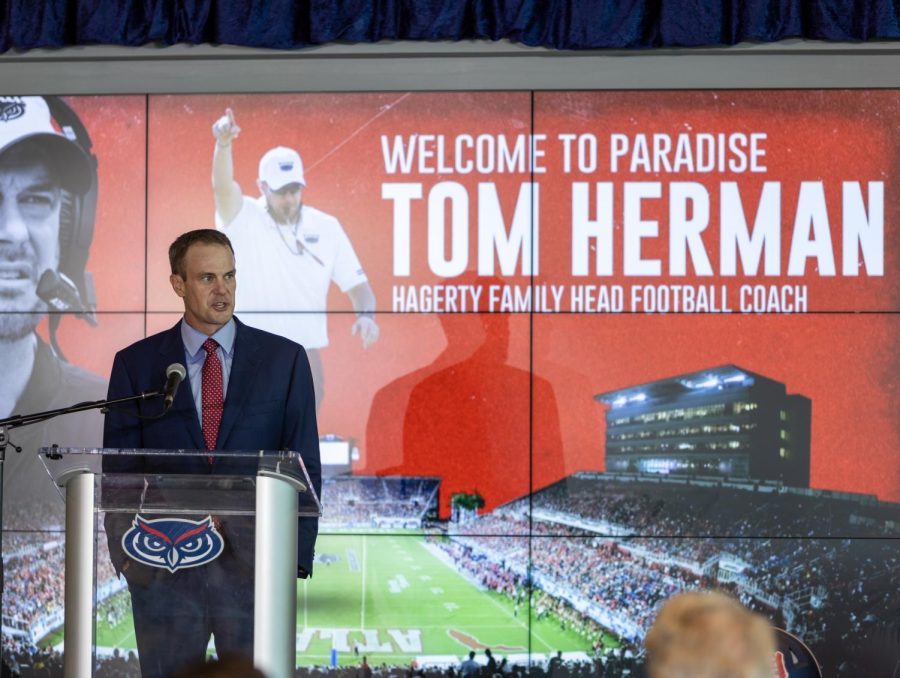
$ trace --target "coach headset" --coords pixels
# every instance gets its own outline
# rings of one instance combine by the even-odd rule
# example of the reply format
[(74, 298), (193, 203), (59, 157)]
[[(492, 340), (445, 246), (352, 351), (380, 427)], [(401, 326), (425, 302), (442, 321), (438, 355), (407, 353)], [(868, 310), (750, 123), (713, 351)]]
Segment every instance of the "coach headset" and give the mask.
[(97, 194), (97, 158), (92, 152), (92, 143), (86, 129), (74, 111), (60, 97), (44, 96), (52, 119), (65, 137), (80, 147), (88, 162), (90, 184), (88, 189), (82, 196), (65, 189), (62, 193), (59, 234), (59, 272), (48, 271), (42, 278), (38, 287), (38, 294), (48, 305), (52, 311), (49, 315), (49, 335), (51, 346), (64, 361), (65, 357), (58, 345), (56, 335), (63, 313), (72, 313), (96, 326), (96, 295), (92, 276), (86, 269), (94, 228)]

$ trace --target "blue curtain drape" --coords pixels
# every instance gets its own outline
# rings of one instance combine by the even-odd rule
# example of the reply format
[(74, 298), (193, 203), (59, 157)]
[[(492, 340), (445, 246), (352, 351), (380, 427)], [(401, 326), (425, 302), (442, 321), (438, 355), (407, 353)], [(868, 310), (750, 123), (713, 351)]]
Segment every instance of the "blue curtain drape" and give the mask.
[(364, 0), (25, 0), (3, 0), (0, 51), (94, 44), (136, 46), (148, 44), (205, 43), (291, 49), (333, 42), (357, 43), (387, 40), (423, 40), (506, 39), (526, 45), (565, 49), (692, 47), (800, 38), (831, 41), (862, 41), (900, 38), (900, 2), (894, 0)]

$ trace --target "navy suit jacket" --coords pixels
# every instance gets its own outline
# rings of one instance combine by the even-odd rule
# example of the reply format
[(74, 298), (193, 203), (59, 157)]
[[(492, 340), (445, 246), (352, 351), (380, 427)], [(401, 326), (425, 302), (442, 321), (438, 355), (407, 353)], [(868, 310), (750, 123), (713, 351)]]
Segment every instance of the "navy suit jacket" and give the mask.
[[(246, 326), (235, 317), (236, 331), (233, 359), (216, 448), (222, 450), (294, 450), (300, 452), (317, 496), (321, 496), (321, 472), (313, 384), (306, 353), (300, 345), (282, 337)], [(122, 408), (111, 409), (105, 419), (103, 445), (110, 448), (207, 449), (187, 376), (178, 391), (170, 411), (156, 420), (139, 419), (122, 412)], [(122, 350), (115, 356), (107, 396), (112, 399), (160, 389), (166, 380), (166, 368), (173, 363), (185, 363), (185, 352), (179, 322), (173, 328), (141, 340)], [(255, 474), (255, 467), (248, 469), (246, 461), (219, 459), (211, 466), (204, 458), (194, 457), (183, 460), (134, 457), (104, 458), (104, 472), (223, 474)], [(298, 565), (311, 574), (318, 523), (317, 518), (300, 518), (299, 522)], [(162, 400), (152, 399), (123, 407), (144, 416), (154, 416), (162, 410)], [(125, 557), (118, 542), (119, 535), (109, 535), (111, 556), (118, 572)]]

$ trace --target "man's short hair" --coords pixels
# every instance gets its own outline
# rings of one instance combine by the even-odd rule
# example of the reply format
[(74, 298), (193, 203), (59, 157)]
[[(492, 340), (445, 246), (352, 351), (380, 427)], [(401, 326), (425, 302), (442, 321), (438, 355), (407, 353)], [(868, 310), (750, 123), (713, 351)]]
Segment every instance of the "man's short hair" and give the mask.
[(773, 629), (763, 617), (748, 610), (730, 596), (714, 591), (693, 591), (674, 596), (663, 605), (645, 639), (649, 678), (718, 678), (726, 676), (730, 678), (770, 678), (773, 674), (775, 650), (775, 638)]
[(233, 246), (226, 235), (214, 229), (197, 229), (182, 234), (170, 245), (168, 254), (170, 263), (171, 272), (185, 278), (186, 274), (185, 257), (188, 250), (194, 244), (220, 245), (228, 248), (234, 256)]

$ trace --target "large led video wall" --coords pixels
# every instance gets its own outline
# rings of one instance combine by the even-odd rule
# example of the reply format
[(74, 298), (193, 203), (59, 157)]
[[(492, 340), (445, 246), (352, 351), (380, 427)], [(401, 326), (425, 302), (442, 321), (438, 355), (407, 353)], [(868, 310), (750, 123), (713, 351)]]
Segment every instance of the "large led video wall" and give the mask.
[[(615, 674), (640, 663), (642, 640), (661, 601), (678, 591), (715, 586), (729, 591), (810, 645), (829, 675), (859, 675), (895, 652), (900, 583), (900, 503), (898, 200), (900, 92), (889, 90), (410, 93), (48, 97), (54, 125), (96, 163), (96, 175), (53, 196), (20, 182), (22, 159), (6, 161), (19, 136), (0, 139), (3, 235), (0, 289), (0, 350), (11, 374), (0, 386), (1, 415), (45, 410), (102, 397), (115, 351), (180, 321), (182, 305), (169, 284), (168, 245), (184, 230), (216, 227), (233, 237), (237, 266), (237, 317), (305, 344), (314, 368), (326, 479), (314, 577), (298, 586), (298, 665), (358, 663), (447, 666), (488, 647), (510, 664), (541, 663), (560, 650), (571, 664), (601, 662)], [(4, 647), (61, 643), (62, 504), (35, 454), (38, 445), (99, 445), (103, 415), (91, 412), (11, 431), (3, 482)], [(134, 649), (125, 585), (104, 565), (97, 637), (100, 654)], [(298, 160), (303, 191), (267, 194), (266, 177)], [(1, 97), (0, 117), (43, 115), (44, 99)], [(49, 307), (37, 284), (46, 270), (57, 271), (68, 294)]]

